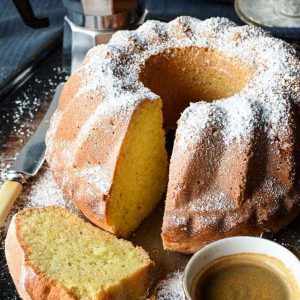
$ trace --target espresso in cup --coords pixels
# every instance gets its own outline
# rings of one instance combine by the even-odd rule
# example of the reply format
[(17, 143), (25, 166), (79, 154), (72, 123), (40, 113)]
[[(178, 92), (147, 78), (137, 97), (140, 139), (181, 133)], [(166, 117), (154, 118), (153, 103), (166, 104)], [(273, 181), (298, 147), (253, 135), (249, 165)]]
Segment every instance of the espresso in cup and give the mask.
[(270, 300), (297, 300), (299, 295), (297, 292), (297, 285), (292, 275), (282, 262), (274, 258), (265, 255), (245, 253), (222, 257), (212, 262), (199, 274), (194, 279), (191, 290), (192, 298), (196, 300), (255, 300), (259, 299)]
[(187, 300), (296, 300), (300, 300), (300, 263), (298, 258), (286, 248), (272, 241), (256, 237), (238, 236), (223, 239), (213, 242), (202, 248), (193, 255), (186, 266), (183, 277), (183, 289)]

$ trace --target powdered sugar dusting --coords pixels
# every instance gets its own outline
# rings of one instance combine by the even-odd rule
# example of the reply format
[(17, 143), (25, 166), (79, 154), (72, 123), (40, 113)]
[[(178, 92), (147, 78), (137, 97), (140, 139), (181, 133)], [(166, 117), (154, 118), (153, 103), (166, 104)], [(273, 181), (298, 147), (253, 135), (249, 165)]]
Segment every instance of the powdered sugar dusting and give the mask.
[(279, 198), (284, 196), (286, 192), (284, 188), (276, 182), (275, 178), (268, 178), (263, 182), (262, 187), (267, 193), (271, 195), (276, 194), (277, 197)]
[(199, 199), (189, 203), (189, 208), (192, 210), (190, 211), (199, 212), (223, 211), (236, 208), (235, 207), (235, 206), (226, 195), (222, 192), (220, 192), (209, 196), (205, 195)]
[(155, 291), (155, 295), (157, 299), (158, 300), (183, 300), (185, 296), (182, 287), (182, 281), (183, 273), (179, 271), (176, 271), (168, 276), (166, 279), (162, 280), (159, 282)]
[(220, 125), (224, 119), (224, 114), (217, 106), (204, 102), (199, 102), (197, 103), (192, 103), (184, 112), (178, 123), (178, 128), (176, 134), (176, 145), (188, 149), (192, 149), (199, 141), (205, 137), (205, 129), (211, 127), (220, 127)]
[[(35, 207), (43, 207), (52, 205), (56, 205), (67, 208), (76, 213), (77, 211), (73, 206), (70, 201), (64, 198), (62, 191), (58, 187), (54, 181), (51, 174), (50, 170), (47, 169), (43, 175), (39, 177), (37, 181), (33, 184), (30, 190), (28, 195), (26, 195), (26, 199), (21, 199), (21, 201), (24, 200), (24, 208)], [(25, 194), (21, 197), (21, 198), (25, 197)]]
[(86, 167), (86, 168), (79, 171), (78, 176), (83, 178), (88, 182), (93, 185), (97, 188), (104, 194), (108, 194), (110, 186), (108, 178), (108, 176), (105, 171), (105, 170), (102, 166), (98, 165), (96, 166), (92, 166)]
[(183, 227), (187, 226), (187, 222), (188, 222), (187, 218), (182, 215), (174, 215), (176, 214), (169, 216), (168, 218), (169, 222), (175, 224), (176, 226), (180, 226), (181, 228), (185, 228)]

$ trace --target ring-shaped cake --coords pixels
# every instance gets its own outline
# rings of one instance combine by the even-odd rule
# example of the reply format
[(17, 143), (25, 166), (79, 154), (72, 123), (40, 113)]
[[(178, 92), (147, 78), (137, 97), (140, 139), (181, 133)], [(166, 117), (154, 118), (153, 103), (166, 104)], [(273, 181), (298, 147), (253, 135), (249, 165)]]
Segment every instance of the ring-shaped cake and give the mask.
[(161, 198), (166, 188), (168, 163), (163, 128), (168, 132), (177, 129), (170, 163), (165, 212), (162, 231), (164, 247), (169, 250), (191, 253), (212, 241), (227, 236), (246, 234), (257, 235), (266, 230), (276, 231), (292, 220), (299, 212), (299, 133), (300, 65), (295, 50), (286, 43), (253, 26), (237, 26), (225, 18), (214, 18), (202, 21), (189, 17), (180, 17), (169, 23), (149, 21), (134, 31), (118, 31), (107, 45), (98, 46), (90, 50), (81, 67), (66, 83), (58, 108), (52, 119), (47, 138), (47, 159), (56, 181), (67, 197), (95, 224), (120, 236), (128, 236), (151, 211)]

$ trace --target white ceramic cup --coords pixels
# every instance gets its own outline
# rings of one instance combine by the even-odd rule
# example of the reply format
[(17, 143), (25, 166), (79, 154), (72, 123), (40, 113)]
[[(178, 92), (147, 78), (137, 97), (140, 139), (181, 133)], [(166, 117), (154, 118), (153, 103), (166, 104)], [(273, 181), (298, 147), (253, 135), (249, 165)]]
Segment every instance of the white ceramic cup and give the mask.
[(185, 269), (183, 277), (183, 287), (186, 299), (193, 300), (190, 294), (191, 289), (194, 278), (210, 263), (221, 257), (237, 254), (247, 253), (252, 254), (260, 254), (272, 257), (282, 262), (294, 277), (300, 291), (300, 262), (294, 254), (286, 248), (276, 243), (266, 239), (256, 237), (238, 236), (219, 240), (208, 245), (201, 249), (192, 256)]

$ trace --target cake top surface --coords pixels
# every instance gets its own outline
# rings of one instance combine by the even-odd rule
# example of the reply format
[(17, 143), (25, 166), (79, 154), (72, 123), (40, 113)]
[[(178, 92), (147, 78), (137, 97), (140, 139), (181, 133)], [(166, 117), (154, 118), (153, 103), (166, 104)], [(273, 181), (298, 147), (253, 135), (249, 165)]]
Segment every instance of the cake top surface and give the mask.
[[(222, 133), (226, 144), (234, 140), (246, 138), (251, 132), (249, 124), (254, 121), (257, 114), (263, 114), (267, 125), (268, 134), (273, 138), (278, 135), (278, 131), (288, 130), (287, 112), (291, 109), (289, 100), (298, 101), (300, 93), (297, 83), (300, 79), (300, 66), (294, 49), (286, 43), (271, 36), (266, 32), (257, 27), (251, 26), (239, 26), (225, 18), (213, 18), (202, 21), (189, 17), (180, 17), (168, 23), (156, 21), (148, 21), (135, 31), (118, 31), (106, 46), (101, 45), (91, 50), (90, 59), (82, 68), (83, 73), (88, 74), (83, 92), (99, 88), (104, 88), (108, 100), (103, 102), (101, 109), (102, 113), (112, 111), (127, 115), (144, 99), (158, 99), (157, 95), (143, 85), (139, 77), (142, 68), (149, 57), (160, 53), (169, 49), (191, 47), (195, 47), (220, 50), (225, 56), (238, 58), (256, 69), (255, 75), (247, 86), (240, 92), (228, 98), (217, 100), (212, 103), (201, 101), (192, 104), (182, 113), (178, 134), (185, 133), (180, 141), (183, 147), (187, 147), (198, 136), (199, 128), (203, 128), (209, 122), (228, 121)], [(205, 117), (199, 118), (199, 113)]]

